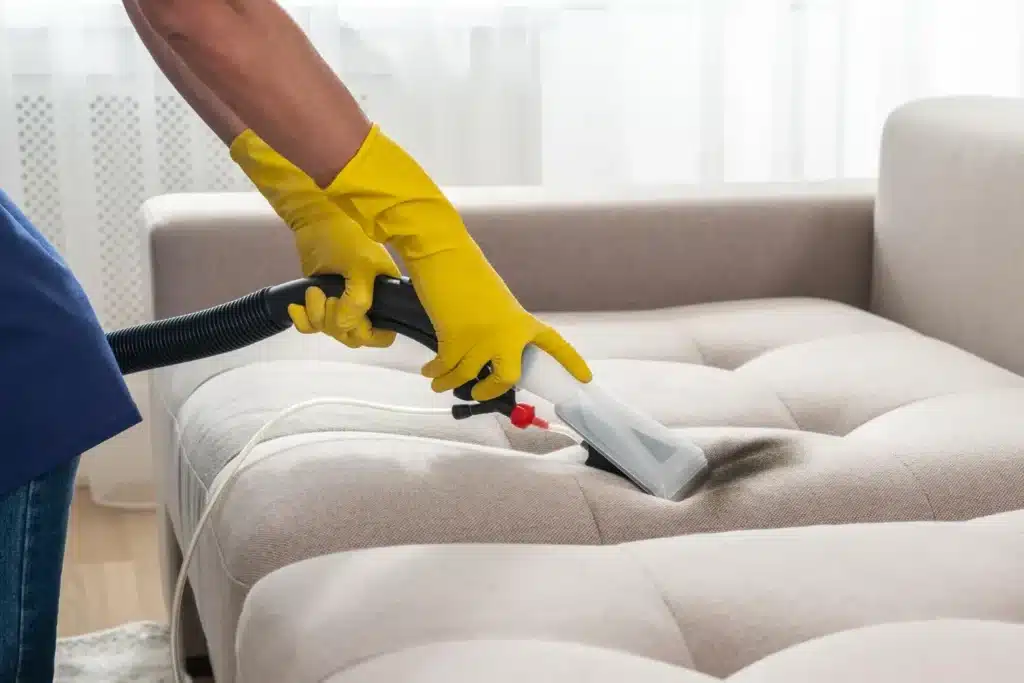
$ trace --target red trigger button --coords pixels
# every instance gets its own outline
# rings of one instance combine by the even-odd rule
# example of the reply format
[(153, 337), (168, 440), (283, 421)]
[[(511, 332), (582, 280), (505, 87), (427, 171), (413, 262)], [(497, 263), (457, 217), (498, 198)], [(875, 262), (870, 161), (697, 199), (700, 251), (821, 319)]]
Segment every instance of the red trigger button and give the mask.
[(533, 426), (545, 429), (549, 428), (549, 423), (542, 419), (537, 417), (535, 409), (533, 406), (526, 404), (517, 404), (510, 414), (510, 420), (513, 425), (520, 429), (524, 429)]

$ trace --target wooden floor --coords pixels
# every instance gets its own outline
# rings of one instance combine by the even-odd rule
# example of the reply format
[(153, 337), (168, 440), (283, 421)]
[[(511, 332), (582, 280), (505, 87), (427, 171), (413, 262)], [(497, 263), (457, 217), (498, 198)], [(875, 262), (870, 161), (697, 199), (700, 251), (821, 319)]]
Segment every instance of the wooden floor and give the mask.
[(87, 633), (137, 621), (167, 621), (161, 592), (156, 517), (154, 513), (118, 511), (100, 507), (92, 503), (86, 490), (80, 489), (73, 503), (65, 561), (59, 620), (59, 633), (61, 637)]

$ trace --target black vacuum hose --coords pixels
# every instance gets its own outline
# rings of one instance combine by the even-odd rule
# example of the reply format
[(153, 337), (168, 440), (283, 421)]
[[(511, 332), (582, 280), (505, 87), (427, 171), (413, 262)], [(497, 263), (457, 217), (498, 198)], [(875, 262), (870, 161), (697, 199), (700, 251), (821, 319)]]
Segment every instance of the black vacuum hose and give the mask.
[[(293, 326), (287, 310), (291, 303), (304, 304), (306, 290), (313, 286), (319, 287), (328, 297), (340, 297), (345, 287), (345, 278), (335, 275), (320, 275), (265, 288), (229, 302), (197, 312), (118, 330), (105, 335), (123, 375), (185, 363), (237, 350), (275, 335)], [(375, 283), (373, 301), (368, 317), (375, 328), (389, 330), (410, 338), (436, 352), (438, 344), (433, 326), (408, 278), (396, 279), (381, 276)], [(452, 413), (456, 419), (464, 419), (477, 414), (500, 412), (508, 416), (516, 404), (514, 387), (501, 397), (484, 403), (453, 406)], [(602, 453), (584, 443), (588, 453), (587, 465), (618, 473), (617, 468)], [(472, 401), (471, 391), (475, 383), (488, 375), (492, 368), (489, 362), (481, 371), (477, 379), (453, 390), (454, 395), (464, 401)]]
[[(335, 275), (320, 275), (265, 288), (232, 301), (201, 311), (118, 330), (106, 335), (122, 373), (128, 374), (175, 365), (234, 351), (275, 335), (293, 326), (287, 311), (289, 304), (304, 302), (306, 289), (313, 286), (319, 287), (329, 297), (341, 296), (345, 287), (344, 277)], [(374, 328), (391, 330), (415, 340), (433, 351), (437, 351), (437, 341), (433, 327), (409, 280), (380, 277), (375, 284), (374, 301), (368, 316)]]

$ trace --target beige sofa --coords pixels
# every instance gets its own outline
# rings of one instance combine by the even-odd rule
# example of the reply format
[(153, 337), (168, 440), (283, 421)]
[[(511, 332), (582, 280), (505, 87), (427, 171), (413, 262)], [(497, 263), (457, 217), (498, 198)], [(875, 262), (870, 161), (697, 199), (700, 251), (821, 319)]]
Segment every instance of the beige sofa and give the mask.
[[(1024, 606), (1005, 578), (1022, 569), (1021, 517), (967, 524), (897, 523), (966, 520), (1024, 508), (1024, 325), (1019, 306), (1024, 278), (1024, 197), (1019, 160), (1024, 148), (1024, 106), (1019, 101), (966, 98), (915, 103), (897, 111), (886, 124), (879, 182), (646, 190), (609, 197), (568, 196), (523, 189), (462, 190), (451, 193), (481, 245), (526, 306), (545, 315), (591, 360), (597, 376), (625, 399), (701, 443), (716, 468), (707, 486), (676, 505), (644, 495), (617, 476), (585, 467), (565, 437), (516, 429), (492, 415), (464, 422), (332, 406), (298, 414), (255, 451), (258, 462), (235, 482), (203, 538), (189, 577), (194, 601), (186, 633), (192, 655), (208, 649), (218, 681), (453, 680), (457, 667), (484, 666), (489, 680), (524, 680), (555, 670), (616, 672), (636, 680), (702, 680), (687, 669), (736, 680), (799, 680), (788, 673), (819, 657), (846, 659), (889, 642), (907, 643), (890, 662), (928, 642), (1020, 641), (1019, 630), (971, 622), (911, 626), (839, 636), (757, 663), (760, 658), (811, 638), (862, 625), (929, 618), (1020, 620)], [(305, 398), (340, 395), (412, 406), (449, 406), (415, 372), (428, 355), (404, 339), (387, 351), (352, 351), (323, 338), (288, 333), (236, 354), (153, 374), (154, 429), (165, 510), (164, 546), (169, 580), (222, 467), (273, 413)], [(144, 209), (156, 317), (192, 311), (298, 275), (288, 234), (256, 195), (179, 195), (152, 199)], [(461, 446), (408, 442), (407, 434), (518, 449), (524, 456), (483, 455)], [(791, 528), (893, 522), (889, 527)], [(828, 600), (848, 593), (850, 607)], [(266, 576), (241, 615), (249, 591)], [(441, 547), (461, 543), (514, 544)]]
[(1024, 678), (1024, 511), (966, 522), (911, 522), (701, 534), (608, 546), (479, 545), (383, 548), (321, 557), (286, 567), (257, 582), (243, 611), (238, 639), (238, 680), (248, 683), (477, 683), (707, 683), (723, 679), (734, 683), (1015, 683)]

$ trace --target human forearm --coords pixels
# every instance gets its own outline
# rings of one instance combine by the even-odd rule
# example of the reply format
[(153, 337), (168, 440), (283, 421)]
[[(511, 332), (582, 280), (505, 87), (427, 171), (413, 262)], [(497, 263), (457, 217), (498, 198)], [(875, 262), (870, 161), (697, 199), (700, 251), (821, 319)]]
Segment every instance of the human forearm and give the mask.
[(220, 100), (266, 142), (315, 180), (319, 186), (326, 187), (353, 157), (370, 130), (370, 124), (354, 97), (326, 64), (297, 25), (274, 0), (135, 0), (146, 20), (198, 78), (217, 94)]
[[(505, 394), (519, 379), (524, 348), (532, 343), (556, 359), (581, 383), (592, 378), (585, 361), (556, 331), (525, 311), (474, 243), (457, 212), (419, 165), (371, 124), (343, 83), (333, 74), (299, 28), (273, 0), (137, 0), (146, 17), (192, 70), (271, 147), (310, 176), (341, 211), (376, 241), (392, 243), (405, 263), (418, 295), (438, 337), (438, 354), (423, 370), (437, 392), (468, 384), (489, 364), (492, 374), (473, 388), (473, 397), (480, 402)], [(361, 297), (365, 311), (372, 302), (372, 294), (365, 289)], [(306, 311), (319, 309), (316, 301), (307, 301)]]
[(247, 127), (244, 123), (217, 95), (198, 78), (150, 24), (141, 11), (137, 0), (123, 0), (124, 7), (129, 18), (141, 40), (164, 75), (195, 112), (206, 124), (226, 145), (230, 145)]

